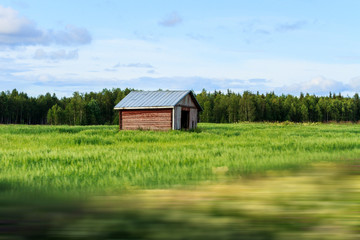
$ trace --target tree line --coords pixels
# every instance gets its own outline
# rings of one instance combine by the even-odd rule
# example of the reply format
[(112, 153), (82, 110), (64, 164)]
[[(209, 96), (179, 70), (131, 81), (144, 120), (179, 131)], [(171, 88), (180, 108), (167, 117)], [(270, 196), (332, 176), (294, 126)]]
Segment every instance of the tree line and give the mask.
[(25, 93), (19, 92), (15, 89), (11, 91), (2, 91), (0, 95), (0, 124), (48, 124), (57, 125), (61, 124), (76, 125), (118, 124), (118, 116), (113, 109), (116, 104), (132, 90), (127, 88), (123, 90), (117, 88), (111, 90), (105, 89), (100, 92), (93, 92), (82, 94), (75, 91), (71, 97), (64, 97), (60, 99), (54, 94), (47, 93), (36, 97), (30, 97)]
[[(300, 96), (286, 95), (277, 95), (273, 92), (262, 94), (245, 91), (241, 94), (229, 90), (225, 92), (220, 91), (208, 92), (204, 90), (196, 96), (203, 110), (200, 114), (200, 122), (231, 123), (242, 121), (279, 121), (310, 122), (347, 121), (358, 122), (360, 118), (360, 99), (357, 93), (352, 97), (331, 93), (327, 96), (318, 96), (306, 94), (300, 94)], [(78, 125), (118, 124), (118, 113), (112, 109), (117, 103), (133, 90), (127, 88), (123, 90), (116, 88), (110, 89), (104, 89), (100, 92), (80, 93), (75, 91), (72, 96), (59, 99), (55, 94), (46, 93), (37, 97), (30, 97), (25, 93), (19, 92), (15, 89), (11, 91), (1, 91), (0, 96), (0, 124), (48, 124), (57, 125), (61, 124)]]
[(360, 99), (357, 93), (352, 97), (344, 97), (340, 94), (331, 93), (327, 96), (318, 96), (301, 93), (299, 97), (291, 95), (277, 95), (273, 92), (262, 94), (245, 91), (242, 94), (233, 92), (229, 90), (227, 92), (215, 91), (211, 93), (204, 90), (199, 94), (197, 94), (197, 99), (203, 108), (203, 112), (199, 115), (202, 122), (231, 123), (242, 121), (268, 121), (272, 122), (276, 121), (309, 122), (349, 121), (356, 122), (360, 120)]

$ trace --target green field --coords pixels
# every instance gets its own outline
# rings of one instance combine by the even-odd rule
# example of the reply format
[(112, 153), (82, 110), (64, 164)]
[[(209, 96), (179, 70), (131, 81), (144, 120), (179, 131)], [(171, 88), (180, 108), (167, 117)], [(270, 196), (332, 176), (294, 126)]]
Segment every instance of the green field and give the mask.
[(183, 131), (156, 132), (150, 131), (118, 131), (116, 126), (48, 126), (0, 125), (0, 239), (191, 239), (265, 239), (339, 239), (360, 239), (360, 137), (360, 124), (296, 124), (280, 123), (200, 124), (200, 128), (193, 132)]
[(179, 185), (194, 184), (207, 180), (216, 180), (225, 176), (237, 178), (255, 174), (261, 174), (270, 170), (279, 170), (296, 169), (310, 163), (325, 161), (342, 162), (360, 158), (360, 125), (352, 124), (311, 124), (269, 123), (213, 124), (203, 123), (196, 132), (178, 131), (161, 132), (147, 131), (118, 131), (117, 126), (46, 126), (0, 125), (0, 183), (3, 189), (14, 191), (22, 189), (39, 189), (47, 191), (104, 192), (115, 192), (130, 189), (143, 189), (166, 188)]

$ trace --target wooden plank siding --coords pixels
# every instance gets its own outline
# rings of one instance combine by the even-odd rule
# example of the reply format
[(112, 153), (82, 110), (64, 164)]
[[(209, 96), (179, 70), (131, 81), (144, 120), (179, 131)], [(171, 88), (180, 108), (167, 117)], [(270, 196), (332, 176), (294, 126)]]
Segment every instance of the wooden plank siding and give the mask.
[(121, 129), (126, 130), (146, 129), (155, 130), (167, 130), (172, 129), (172, 109), (144, 109), (140, 110), (121, 110), (121, 120), (120, 118), (121, 125)]
[(119, 129), (122, 130), (122, 111), (119, 111)]

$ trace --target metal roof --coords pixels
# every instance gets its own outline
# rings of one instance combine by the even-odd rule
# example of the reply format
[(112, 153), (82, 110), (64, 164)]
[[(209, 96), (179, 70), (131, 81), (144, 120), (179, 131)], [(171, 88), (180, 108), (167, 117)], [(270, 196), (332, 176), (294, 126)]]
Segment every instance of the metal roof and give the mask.
[(163, 107), (172, 107), (176, 105), (180, 101), (188, 94), (191, 93), (194, 98), (196, 103), (201, 111), (201, 107), (190, 89), (185, 91), (132, 91), (115, 106), (114, 109), (138, 108)]

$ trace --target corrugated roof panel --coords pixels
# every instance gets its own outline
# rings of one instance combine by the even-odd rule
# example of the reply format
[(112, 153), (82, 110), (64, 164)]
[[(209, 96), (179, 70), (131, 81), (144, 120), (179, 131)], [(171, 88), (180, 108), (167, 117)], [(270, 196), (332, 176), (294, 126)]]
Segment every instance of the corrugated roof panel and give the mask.
[(148, 107), (167, 107), (174, 106), (184, 97), (191, 91), (187, 90), (185, 91), (133, 91), (131, 92), (115, 106), (115, 109), (124, 108)]

